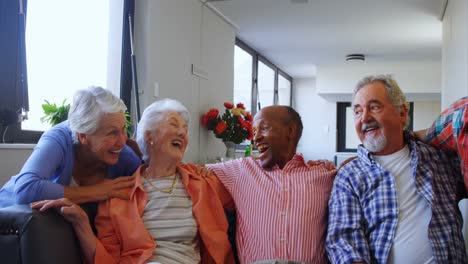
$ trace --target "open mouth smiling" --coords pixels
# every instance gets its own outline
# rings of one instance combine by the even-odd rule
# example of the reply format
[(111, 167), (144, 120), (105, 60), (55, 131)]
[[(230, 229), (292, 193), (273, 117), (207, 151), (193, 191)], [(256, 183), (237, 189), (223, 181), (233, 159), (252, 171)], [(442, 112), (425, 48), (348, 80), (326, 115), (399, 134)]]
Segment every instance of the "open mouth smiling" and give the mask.
[(182, 140), (178, 139), (175, 139), (171, 141), (171, 145), (174, 147), (181, 149), (183, 148), (183, 144), (184, 145)]
[(367, 133), (368, 132), (373, 131), (379, 128), (380, 127), (369, 127), (367, 128), (362, 130), (363, 133)]
[(118, 149), (120, 150), (111, 150), (110, 152), (113, 154), (120, 154), (120, 153), (122, 149)]
[(361, 128), (361, 133), (365, 134), (367, 133), (378, 129), (382, 127), (381, 126), (380, 124), (376, 122), (371, 122), (373, 123), (363, 124)]
[(269, 146), (267, 144), (261, 143), (262, 144), (258, 144), (257, 147), (258, 151), (261, 153), (263, 153), (269, 149)]

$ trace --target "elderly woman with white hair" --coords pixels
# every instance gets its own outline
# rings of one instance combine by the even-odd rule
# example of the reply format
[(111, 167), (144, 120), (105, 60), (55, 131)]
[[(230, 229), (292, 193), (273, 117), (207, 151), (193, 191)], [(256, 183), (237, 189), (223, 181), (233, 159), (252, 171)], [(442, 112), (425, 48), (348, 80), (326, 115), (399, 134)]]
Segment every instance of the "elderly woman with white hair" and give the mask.
[(170, 99), (164, 99), (155, 102), (145, 109), (137, 129), (137, 142), (143, 154), (144, 163), (134, 174), (136, 183), (131, 192), (131, 200), (110, 199), (100, 203), (95, 221), (98, 236), (94, 235), (82, 209), (70, 201), (66, 200), (44, 201), (33, 205), (42, 211), (52, 207), (59, 208), (63, 216), (72, 223), (80, 243), (85, 262), (106, 263), (143, 263), (147, 262), (170, 263), (215, 263), (224, 264), (235, 263), (227, 233), (228, 225), (223, 208), (233, 208), (232, 199), (215, 175), (200, 166), (181, 163), (188, 144), (188, 132), (189, 112), (180, 102)]
[(66, 198), (76, 203), (80, 203), (105, 200), (112, 197), (129, 198), (129, 189), (134, 183), (134, 177), (118, 177), (133, 174), (137, 167), (141, 165), (141, 160), (126, 144), (125, 114), (126, 108), (122, 100), (115, 96), (109, 91), (99, 87), (92, 87), (75, 93), (71, 107), (69, 111), (68, 120), (53, 127), (44, 133), (18, 175), (12, 177), (0, 191), (0, 208), (15, 204), (25, 204), (46, 199), (53, 199)]

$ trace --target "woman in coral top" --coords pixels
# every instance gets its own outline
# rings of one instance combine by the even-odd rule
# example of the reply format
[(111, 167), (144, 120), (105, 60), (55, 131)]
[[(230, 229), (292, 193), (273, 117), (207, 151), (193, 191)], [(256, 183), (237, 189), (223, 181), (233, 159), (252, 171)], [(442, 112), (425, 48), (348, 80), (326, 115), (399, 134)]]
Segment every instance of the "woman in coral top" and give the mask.
[(172, 263), (235, 263), (227, 234), (228, 225), (224, 212), (224, 207), (232, 207), (231, 197), (213, 173), (196, 165), (181, 163), (188, 144), (188, 132), (189, 112), (180, 102), (170, 99), (164, 99), (155, 102), (145, 109), (137, 130), (137, 142), (142, 152), (145, 163), (134, 174), (136, 183), (132, 190), (130, 200), (114, 198), (100, 203), (95, 222), (98, 236), (94, 235), (86, 215), (79, 206), (66, 199), (44, 201), (33, 204), (33, 208), (38, 208), (42, 211), (52, 207), (59, 208), (62, 215), (72, 223), (80, 243), (85, 261), (91, 263), (143, 263), (147, 262)]

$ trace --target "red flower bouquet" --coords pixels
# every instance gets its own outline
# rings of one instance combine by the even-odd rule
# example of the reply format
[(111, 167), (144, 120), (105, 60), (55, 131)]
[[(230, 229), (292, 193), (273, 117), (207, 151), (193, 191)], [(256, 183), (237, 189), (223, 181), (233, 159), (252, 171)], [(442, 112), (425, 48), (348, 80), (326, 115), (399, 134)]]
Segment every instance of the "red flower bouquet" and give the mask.
[(253, 138), (252, 121), (253, 119), (251, 114), (247, 111), (241, 102), (236, 105), (226, 102), (224, 103), (225, 109), (224, 113), (221, 116), (218, 109), (213, 108), (203, 115), (202, 120), (202, 125), (213, 132), (217, 138), (221, 139), (225, 142), (233, 142), (237, 145), (247, 139), (250, 140)]

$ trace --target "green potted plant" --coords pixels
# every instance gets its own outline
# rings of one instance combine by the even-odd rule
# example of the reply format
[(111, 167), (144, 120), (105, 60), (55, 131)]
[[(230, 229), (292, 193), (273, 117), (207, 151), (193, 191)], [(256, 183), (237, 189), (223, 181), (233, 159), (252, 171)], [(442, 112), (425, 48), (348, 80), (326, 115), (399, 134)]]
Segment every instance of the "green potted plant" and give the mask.
[(68, 118), (68, 113), (70, 108), (70, 104), (65, 104), (66, 100), (67, 99), (63, 100), (63, 101), (61, 106), (57, 106), (54, 102), (52, 105), (49, 101), (45, 100), (45, 103), (41, 105), (45, 116), (41, 117), (41, 122), (46, 122), (54, 126), (64, 121)]

